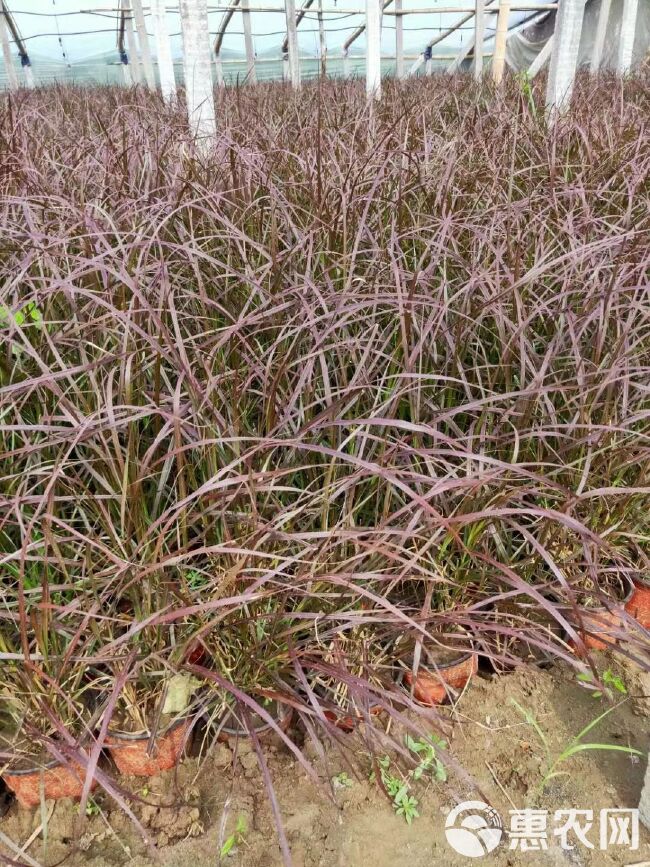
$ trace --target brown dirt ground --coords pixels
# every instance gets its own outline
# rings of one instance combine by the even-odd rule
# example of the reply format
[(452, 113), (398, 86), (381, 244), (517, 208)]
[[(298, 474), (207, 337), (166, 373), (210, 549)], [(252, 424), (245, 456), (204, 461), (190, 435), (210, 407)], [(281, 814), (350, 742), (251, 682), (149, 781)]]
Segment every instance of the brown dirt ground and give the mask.
[[(381, 791), (364, 776), (356, 776), (348, 761), (351, 752), (365, 760), (362, 735), (342, 735), (343, 747), (332, 743), (322, 757), (308, 742), (304, 747), (324, 785), (316, 785), (282, 744), (266, 743), (265, 750), (295, 867), (389, 867), (406, 862), (411, 867), (484, 863), (500, 867), (547, 865), (598, 867), (650, 863), (650, 834), (642, 828), (639, 851), (631, 852), (625, 847), (589, 850), (579, 844), (571, 851), (562, 851), (549, 836), (549, 851), (540, 853), (512, 851), (504, 841), (494, 852), (478, 861), (453, 853), (444, 836), (444, 817), (457, 801), (485, 796), (508, 822), (508, 809), (530, 806), (531, 792), (539, 782), (544, 757), (540, 739), (509, 702), (512, 697), (532, 712), (549, 739), (553, 755), (562, 751), (568, 740), (608, 706), (577, 685), (574, 671), (562, 665), (547, 670), (521, 669), (507, 676), (478, 675), (454, 708), (445, 708), (451, 753), (476, 781), (478, 791), (452, 771), (446, 783), (420, 783), (417, 788), (420, 816), (411, 826), (397, 816)], [(134, 811), (158, 844), (157, 862), (164, 867), (217, 867), (222, 843), (231, 834), (239, 815), (245, 818), (247, 829), (243, 841), (221, 862), (229, 867), (274, 867), (282, 864), (272, 813), (256, 759), (248, 744), (239, 744), (236, 758), (228, 747), (219, 743), (202, 761), (191, 757), (175, 770), (149, 781)], [(59, 864), (92, 867), (148, 867), (154, 863), (128, 820), (102, 794), (96, 798), (102, 813), (88, 818), (80, 829), (73, 802), (51, 804), (46, 843), (39, 835), (29, 846), (28, 855), (43, 867)], [(570, 759), (564, 767), (569, 773), (552, 781), (533, 805), (548, 809), (622, 807), (637, 806), (646, 762), (617, 751), (585, 752)], [(599, 654), (600, 665), (623, 675), (629, 698), (595, 728), (587, 740), (633, 746), (646, 754), (650, 745), (650, 675), (631, 664)], [(21, 846), (41, 823), (40, 812), (20, 811), (14, 804), (0, 823), (2, 833)], [(353, 781), (352, 786), (336, 787), (330, 797), (327, 783), (344, 770)], [(402, 733), (393, 726), (392, 737), (402, 741)], [(0, 853), (17, 858), (1, 846)]]

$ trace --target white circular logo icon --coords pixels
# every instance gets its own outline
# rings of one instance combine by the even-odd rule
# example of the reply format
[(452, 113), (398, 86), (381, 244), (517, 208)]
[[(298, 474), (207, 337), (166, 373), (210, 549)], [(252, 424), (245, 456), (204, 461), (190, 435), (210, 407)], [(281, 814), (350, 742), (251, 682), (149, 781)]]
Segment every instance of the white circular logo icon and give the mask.
[(503, 834), (503, 828), (501, 818), (494, 808), (481, 801), (467, 801), (456, 806), (448, 815), (445, 826), (445, 832), (448, 842), (456, 852), (470, 858), (481, 857), (491, 852), (498, 846)]

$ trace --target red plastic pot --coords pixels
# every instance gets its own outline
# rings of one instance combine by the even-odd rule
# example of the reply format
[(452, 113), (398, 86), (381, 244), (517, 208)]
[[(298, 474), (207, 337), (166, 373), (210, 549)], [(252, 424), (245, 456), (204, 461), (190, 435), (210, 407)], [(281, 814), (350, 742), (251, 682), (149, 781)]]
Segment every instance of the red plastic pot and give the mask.
[[(67, 765), (54, 760), (40, 767), (24, 769), (9, 769), (2, 774), (3, 779), (7, 786), (15, 795), (20, 807), (31, 808), (37, 806), (41, 800), (41, 785), (45, 800), (57, 800), (65, 798), (80, 798), (85, 781), (86, 771), (81, 765), (74, 763)], [(97, 783), (93, 778), (91, 785), (91, 790), (96, 787)]]
[(634, 589), (631, 596), (625, 606), (626, 611), (634, 617), (643, 628), (650, 629), (650, 583), (639, 578), (633, 581), (634, 585)]
[(148, 751), (150, 735), (146, 734), (112, 731), (107, 735), (105, 743), (120, 773), (132, 776), (152, 776), (176, 766), (181, 758), (192, 723), (191, 719), (177, 721), (165, 731), (156, 735), (151, 755)]
[[(623, 612), (627, 610), (635, 592), (635, 587), (631, 580), (627, 579), (629, 589), (624, 599), (619, 601), (612, 601), (611, 608), (602, 607), (581, 609), (581, 622), (573, 623), (587, 649), (604, 650), (619, 643), (616, 635), (624, 626)], [(571, 646), (576, 649), (575, 642), (569, 641)]]
[[(347, 733), (351, 732), (365, 719), (364, 715), (359, 713), (349, 714), (342, 710), (338, 711), (327, 709), (322, 712), (326, 719), (331, 722), (338, 728)], [(373, 706), (368, 709), (371, 716), (379, 716), (385, 709), (380, 706)]]
[(436, 670), (424, 668), (419, 669), (414, 680), (412, 670), (404, 671), (404, 682), (408, 687), (413, 689), (413, 696), (420, 703), (427, 706), (431, 706), (443, 703), (449, 699), (449, 687), (454, 690), (461, 691), (478, 669), (478, 657), (475, 651), (461, 653), (458, 658), (439, 665)]

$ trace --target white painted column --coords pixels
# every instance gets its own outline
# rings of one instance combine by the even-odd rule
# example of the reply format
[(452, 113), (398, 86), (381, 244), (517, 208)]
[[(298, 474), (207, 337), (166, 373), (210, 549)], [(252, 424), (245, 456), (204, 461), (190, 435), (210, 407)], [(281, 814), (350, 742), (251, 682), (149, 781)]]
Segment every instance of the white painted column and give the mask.
[(638, 0), (624, 0), (621, 24), (620, 36), (617, 55), (617, 72), (621, 75), (626, 75), (630, 71), (632, 64), (632, 59), (638, 9)]
[(294, 89), (299, 89), (301, 84), (301, 79), (298, 44), (296, 15), (295, 0), (285, 0), (285, 10), (287, 34), (288, 60), (288, 64), (289, 78)]
[(246, 81), (249, 83), (256, 83), (256, 75), (255, 56), (252, 33), (251, 16), (249, 9), (249, 0), (241, 0), (240, 7), (242, 11), (242, 20), (244, 35), (245, 50), (247, 63), (247, 72)]
[(600, 5), (597, 22), (597, 27), (592, 52), (590, 67), (590, 73), (595, 74), (599, 69), (601, 64), (611, 7), (611, 0), (600, 0)]
[(483, 73), (483, 61), (485, 30), (485, 0), (475, 0), (475, 23), (474, 46), (474, 52), (473, 75), (476, 80), (481, 80)]
[(153, 90), (156, 88), (156, 83), (148, 36), (146, 29), (146, 25), (142, 5), (142, 0), (131, 0), (133, 10), (143, 69), (146, 82), (148, 87)]
[(317, 18), (318, 22), (319, 44), (320, 73), (321, 77), (326, 77), (326, 65), (327, 47), (324, 21), (322, 0), (318, 0), (318, 9)]
[(503, 78), (505, 67), (505, 58), (510, 10), (510, 0), (500, 0), (498, 14), (495, 38), (494, 55), (492, 65), (492, 78), (496, 84), (500, 84)]
[(23, 65), (23, 71), (25, 82), (25, 86), (31, 89), (35, 88), (35, 83), (33, 71), (31, 64)]
[(350, 77), (350, 61), (349, 56), (347, 51), (344, 51), (342, 59), (343, 77), (346, 79)]
[(584, 13), (585, 0), (561, 0), (557, 13), (546, 96), (546, 113), (548, 121), (552, 122), (569, 107), (573, 89)]
[(366, 0), (366, 94), (369, 99), (381, 99), (381, 0)]
[(215, 63), (216, 83), (219, 88), (225, 88), (225, 83), (222, 60), (220, 54), (215, 57)]
[(167, 101), (172, 101), (176, 94), (176, 85), (167, 17), (165, 0), (150, 0), (156, 50), (160, 87), (163, 98)]
[(8, 86), (10, 90), (17, 90), (19, 86), (18, 77), (14, 67), (9, 38), (9, 31), (5, 16), (0, 13), (0, 40), (2, 43), (2, 50)]
[(216, 135), (216, 122), (211, 63), (211, 55), (207, 7), (207, 0), (180, 0), (181, 23), (185, 85), (188, 114), (191, 131), (199, 148), (207, 150)]
[(132, 13), (129, 0), (122, 0), (122, 6), (125, 11), (125, 31), (129, 64), (131, 83), (137, 85), (142, 83), (142, 75), (136, 43), (134, 30)]
[[(396, 50), (396, 77), (400, 79), (404, 78), (404, 59), (403, 36), (403, 16), (398, 14), (395, 19), (396, 28), (395, 35), (396, 40), (395, 44)], [(395, 11), (398, 12), (402, 11), (402, 0), (395, 0)]]

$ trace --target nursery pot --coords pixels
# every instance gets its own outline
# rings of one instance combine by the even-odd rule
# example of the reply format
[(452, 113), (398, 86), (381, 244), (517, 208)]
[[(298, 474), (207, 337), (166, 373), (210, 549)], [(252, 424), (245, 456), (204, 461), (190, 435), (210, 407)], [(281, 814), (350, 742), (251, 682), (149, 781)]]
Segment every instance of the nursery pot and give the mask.
[[(581, 622), (573, 623), (587, 649), (603, 650), (618, 643), (615, 633), (623, 626), (623, 611), (629, 611), (629, 605), (635, 592), (635, 586), (630, 578), (624, 577), (624, 581), (627, 586), (627, 592), (622, 600), (612, 600), (611, 609), (601, 605), (593, 608), (581, 607)], [(570, 644), (575, 648), (575, 642), (571, 641)]]
[[(53, 760), (38, 767), (24, 768), (10, 768), (3, 772), (2, 776), (7, 786), (15, 795), (20, 807), (31, 808), (37, 806), (41, 800), (41, 787), (46, 800), (57, 800), (65, 798), (80, 798), (85, 781), (86, 771), (84, 767), (76, 763), (63, 764), (57, 760)], [(91, 783), (91, 791), (96, 787), (97, 783), (94, 778)]]
[(413, 689), (413, 696), (420, 704), (431, 706), (443, 703), (449, 699), (449, 687), (461, 691), (478, 669), (478, 656), (476, 651), (461, 651), (457, 658), (439, 664), (436, 669), (432, 669), (420, 667), (415, 679), (411, 670), (403, 672), (403, 680), (406, 686)]
[[(340, 710), (325, 709), (323, 713), (326, 719), (331, 722), (338, 728), (346, 733), (352, 732), (358, 725), (364, 721), (365, 715), (358, 713), (348, 713), (342, 709)], [(368, 711), (371, 716), (378, 716), (384, 711), (383, 707), (377, 705), (369, 707)]]
[(182, 719), (175, 722), (164, 731), (156, 734), (151, 754), (148, 751), (150, 734), (134, 733), (112, 730), (107, 734), (105, 742), (112, 758), (121, 774), (136, 776), (154, 776), (177, 765), (181, 758), (192, 721), (191, 719)]
[(634, 589), (629, 599), (625, 605), (626, 611), (634, 617), (643, 628), (650, 629), (650, 582), (640, 578), (633, 579)]
[[(239, 719), (232, 710), (228, 710), (221, 719), (217, 741), (234, 746), (237, 740), (250, 738), (250, 732), (243, 721)], [(274, 717), (280, 730), (286, 733), (290, 726), (293, 719), (294, 711), (292, 707), (277, 703), (274, 712), (269, 711), (270, 715)], [(269, 739), (277, 732), (274, 726), (264, 720), (254, 712), (250, 712), (253, 723), (253, 729), (258, 739), (263, 741)]]
[(533, 665), (539, 668), (546, 668), (552, 664), (556, 658), (552, 651), (542, 648), (530, 641), (528, 625), (525, 618), (530, 617), (530, 622), (541, 633), (543, 638), (550, 643), (554, 640), (562, 644), (563, 630), (559, 623), (550, 615), (545, 612), (539, 613), (533, 607), (530, 601), (523, 603), (518, 602), (510, 605), (494, 605), (494, 626), (501, 624), (518, 631), (519, 635), (511, 636), (497, 633), (492, 637), (483, 637), (483, 633), (477, 633), (477, 643), (482, 637), (483, 652), (493, 671), (498, 674), (504, 674), (513, 671), (517, 666), (517, 662), (497, 658), (510, 656), (519, 661)]

